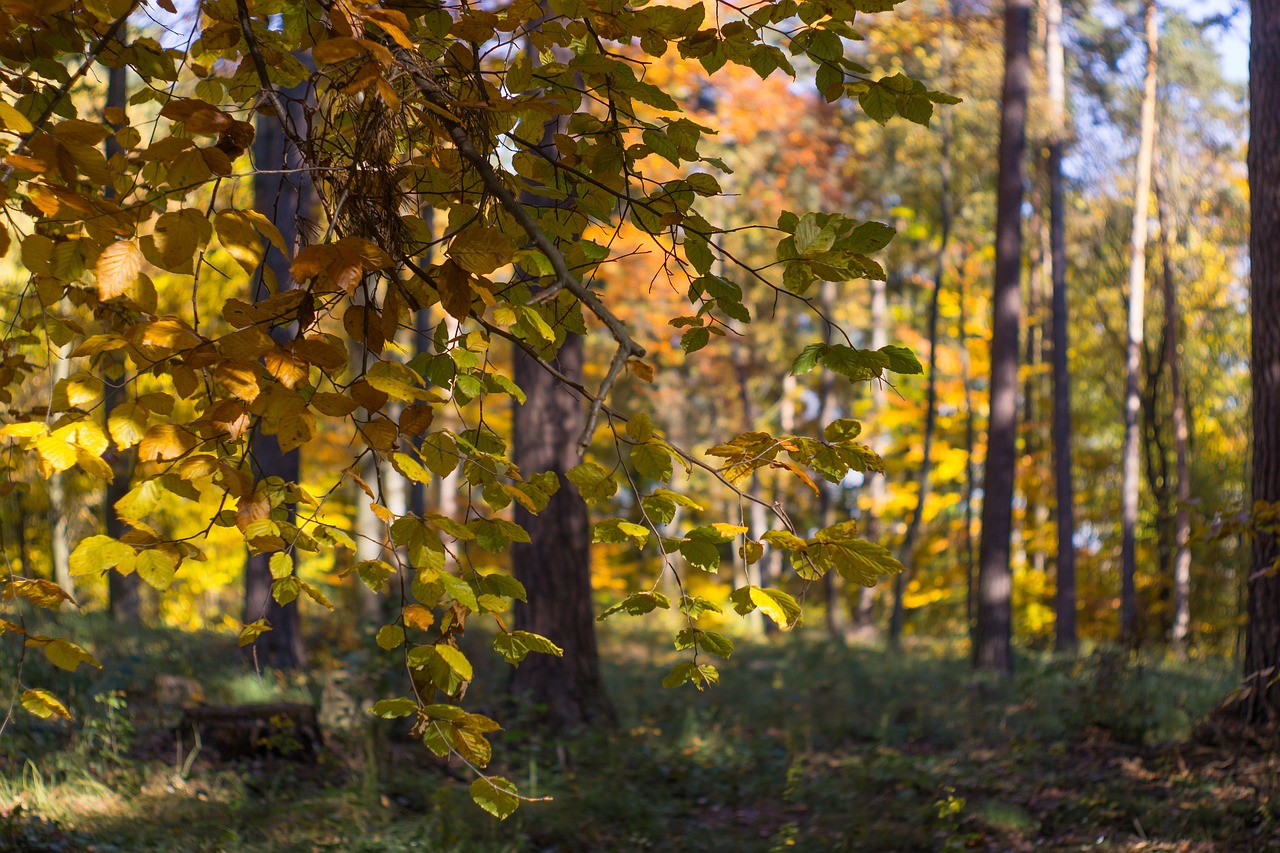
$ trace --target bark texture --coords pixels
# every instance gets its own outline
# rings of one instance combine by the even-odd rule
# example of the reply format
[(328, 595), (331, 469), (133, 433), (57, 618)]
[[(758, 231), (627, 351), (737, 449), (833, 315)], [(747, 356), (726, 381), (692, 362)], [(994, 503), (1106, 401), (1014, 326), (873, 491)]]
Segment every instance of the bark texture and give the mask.
[[(540, 515), (533, 516), (517, 505), (515, 520), (529, 532), (531, 542), (513, 545), (512, 556), (515, 577), (527, 588), (527, 603), (515, 606), (515, 624), (520, 629), (546, 636), (563, 649), (563, 657), (532, 654), (514, 670), (510, 684), (511, 693), (552, 729), (564, 729), (613, 719), (601, 679), (595, 634), (590, 567), (590, 534), (587, 508), (577, 489), (562, 478), (563, 485)], [(513, 459), (523, 472), (555, 471), (560, 476), (578, 463), (575, 445), (584, 425), (583, 404), (535, 362), (518, 350), (515, 356), (515, 381), (528, 395), (525, 404), (515, 407)], [(583, 340), (572, 334), (561, 348), (557, 361), (558, 370), (573, 379), (582, 376)]]
[[(113, 471), (113, 480), (106, 486), (102, 511), (104, 528), (108, 536), (118, 539), (128, 531), (127, 525), (120, 519), (115, 510), (116, 503), (127, 494), (130, 488), (134, 464), (134, 451), (112, 447), (107, 460)], [(141, 621), (140, 577), (135, 573), (124, 575), (112, 570), (108, 575), (108, 610), (115, 621), (132, 624)], [(104, 360), (104, 412), (109, 415), (110, 411), (127, 399), (126, 361), (121, 353), (107, 354)], [(107, 107), (126, 110), (128, 100), (126, 68), (111, 68), (108, 73)], [(103, 142), (108, 159), (123, 152), (112, 134)]]
[(1024, 190), (1023, 166), (1030, 69), (1029, 46), (1030, 0), (1007, 0), (1005, 11), (1005, 66), (1002, 99), (997, 198), (996, 252), (991, 353), (991, 375), (987, 458), (984, 473), (982, 524), (978, 567), (974, 659), (977, 669), (1006, 673), (1013, 671), (1010, 548), (1015, 473), (1022, 249), (1021, 212)]
[[(1254, 501), (1280, 502), (1280, 1), (1254, 0), (1252, 7), (1250, 69), (1251, 117), (1248, 159), (1251, 215), (1251, 284), (1253, 427), (1252, 487)], [(1280, 683), (1275, 678), (1275, 669), (1280, 662), (1280, 575), (1269, 570), (1280, 556), (1280, 538), (1274, 530), (1258, 529), (1254, 539), (1248, 594), (1244, 677), (1251, 690), (1239, 706), (1245, 721), (1259, 726), (1280, 723)]]
[(1068, 335), (1069, 319), (1066, 279), (1065, 200), (1063, 164), (1067, 136), (1065, 106), (1065, 64), (1061, 29), (1062, 11), (1061, 0), (1046, 0), (1046, 73), (1049, 88), (1051, 136), (1048, 148), (1052, 327), (1053, 423), (1054, 467), (1057, 530), (1055, 604), (1056, 617), (1055, 648), (1059, 651), (1073, 651), (1078, 647), (1077, 614), (1077, 591), (1074, 542), (1074, 492), (1072, 476), (1072, 433)]
[[(299, 233), (298, 220), (307, 213), (305, 206), (309, 195), (299, 172), (283, 174), (283, 170), (294, 169), (301, 165), (301, 155), (288, 144), (278, 118), (274, 116), (263, 116), (258, 119), (252, 153), (255, 167), (253, 182), (255, 209), (269, 217), (281, 232), (286, 246), (297, 247)], [(258, 664), (284, 669), (298, 668), (305, 664), (305, 655), (298, 616), (297, 600), (283, 607), (271, 597), (272, 579), (268, 563), (270, 555), (250, 553), (246, 558), (244, 616), (245, 623), (265, 618), (272, 628), (246, 649)], [(297, 450), (283, 453), (275, 435), (266, 435), (256, 430), (249, 444), (255, 481), (276, 475), (288, 483), (300, 480), (300, 456)], [(288, 258), (267, 243), (265, 263), (280, 290), (292, 286)], [(271, 292), (263, 275), (255, 277), (253, 297), (256, 302)], [(275, 328), (271, 335), (279, 342), (289, 341), (293, 333), (289, 328)], [(288, 103), (297, 104), (298, 91), (285, 94)], [(301, 128), (304, 120), (299, 108), (293, 122)], [(291, 506), (287, 520), (291, 525), (297, 518)]]

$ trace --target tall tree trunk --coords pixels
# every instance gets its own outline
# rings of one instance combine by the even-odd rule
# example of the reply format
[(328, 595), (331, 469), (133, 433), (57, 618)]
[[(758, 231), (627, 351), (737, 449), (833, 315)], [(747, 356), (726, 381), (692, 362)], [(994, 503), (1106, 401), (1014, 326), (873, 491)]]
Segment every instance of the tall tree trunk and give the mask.
[[(527, 589), (527, 603), (515, 606), (516, 627), (548, 637), (564, 650), (563, 657), (531, 655), (514, 670), (509, 687), (515, 696), (542, 709), (544, 721), (555, 730), (613, 718), (601, 681), (595, 633), (590, 566), (590, 534), (587, 507), (575, 488), (566, 482), (536, 518), (517, 505), (516, 522), (528, 530), (532, 542), (513, 545), (512, 556), (515, 576)], [(581, 402), (521, 351), (516, 353), (515, 380), (527, 395), (526, 403), (515, 408), (513, 459), (523, 472), (555, 471), (560, 476), (577, 464), (576, 443), (585, 421)], [(557, 368), (572, 379), (582, 376), (583, 338), (570, 334), (557, 357)]]
[[(579, 462), (575, 445), (586, 423), (582, 403), (518, 347), (514, 354), (516, 383), (526, 393), (526, 402), (514, 407), (512, 459), (522, 472), (554, 471), (564, 483), (540, 515), (534, 517), (517, 504), (514, 520), (528, 531), (531, 541), (512, 546), (513, 575), (525, 585), (528, 601), (514, 605), (515, 626), (547, 637), (563, 649), (563, 656), (531, 655), (514, 670), (508, 687), (517, 700), (537, 707), (542, 724), (555, 731), (597, 722), (612, 722), (614, 715), (603, 688), (596, 639), (590, 563), (590, 524), (586, 504), (577, 490), (562, 477)], [(570, 333), (555, 358), (559, 371), (575, 381), (582, 378), (584, 342), (580, 336)], [(546, 121), (541, 147), (550, 159), (559, 157), (552, 138), (560, 129), (559, 118)], [(553, 208), (557, 202), (528, 191), (521, 200), (527, 205)]]
[[(302, 156), (287, 143), (281, 125), (282, 117), (263, 115), (257, 121), (252, 153), (255, 167), (253, 182), (254, 208), (272, 220), (283, 236), (285, 245), (296, 251), (299, 235), (298, 218), (306, 213), (304, 206), (308, 195), (301, 172), (285, 173), (301, 165)], [(272, 577), (268, 563), (270, 555), (249, 553), (245, 566), (244, 619), (246, 623), (265, 618), (273, 629), (261, 635), (247, 650), (257, 664), (284, 669), (298, 668), (306, 662), (296, 601), (281, 607), (271, 595)], [(276, 437), (255, 430), (250, 442), (252, 469), (257, 480), (276, 475), (290, 484), (300, 480), (300, 455), (298, 451), (282, 452)], [(252, 295), (256, 302), (272, 293), (265, 274), (268, 270), (274, 278), (276, 288), (283, 290), (294, 286), (289, 271), (290, 259), (264, 241), (266, 269), (255, 276)], [(286, 343), (293, 335), (293, 328), (273, 328), (272, 337), (279, 343)], [(304, 93), (293, 91), (286, 93), (286, 102), (297, 104)], [(298, 128), (304, 126), (305, 121), (299, 108), (293, 119)], [(296, 522), (296, 509), (290, 505), (288, 523)]]
[[(932, 460), (937, 418), (937, 360), (940, 299), (951, 237), (951, 123), (949, 114), (944, 112), (941, 122), (941, 143), (940, 162), (941, 182), (939, 202), (940, 210), (940, 225), (939, 244), (935, 257), (935, 271), (927, 319), (927, 335), (929, 350), (927, 365), (926, 406), (922, 445), (922, 460), (917, 475), (917, 497), (899, 552), (899, 561), (907, 568), (895, 578), (895, 595), (889, 630), (889, 641), (892, 646), (900, 645), (904, 627), (905, 611), (903, 596), (908, 573), (914, 573), (916, 568), (915, 549), (923, 523), (925, 509), (931, 486)], [(944, 35), (942, 42), (944, 80), (947, 74), (947, 42)]]
[[(1250, 141), (1248, 155), (1251, 221), (1251, 285), (1253, 426), (1252, 501), (1280, 502), (1280, 4), (1270, 0), (1253, 0), (1252, 6), (1250, 66)], [(1275, 677), (1275, 668), (1280, 665), (1280, 575), (1270, 570), (1280, 556), (1280, 536), (1275, 529), (1260, 528), (1255, 531), (1248, 591), (1244, 677), (1251, 690), (1239, 708), (1246, 722), (1260, 725), (1280, 723), (1280, 682)]]
[(1136, 556), (1140, 482), (1140, 459), (1141, 357), (1144, 333), (1146, 276), (1145, 253), (1148, 229), (1150, 187), (1156, 127), (1158, 28), (1155, 0), (1143, 0), (1146, 47), (1146, 59), (1138, 157), (1135, 184), (1128, 285), (1129, 309), (1126, 357), (1125, 431), (1123, 455), (1122, 510), (1122, 573), (1120, 638), (1123, 643), (1133, 646), (1137, 641)]
[[(54, 582), (69, 594), (75, 595), (74, 581), (71, 575), (69, 563), (70, 551), (69, 539), (70, 535), (69, 523), (70, 511), (65, 488), (68, 473), (59, 471), (49, 478), (49, 511), (48, 524), (50, 535), (50, 552)], [(70, 376), (69, 352), (70, 345), (59, 347), (50, 346), (49, 357), (51, 365), (50, 378), (55, 385)]]
[[(877, 542), (884, 535), (882, 517), (887, 499), (887, 482), (884, 474), (868, 472), (866, 487), (869, 505), (865, 526), (866, 538)], [(878, 349), (887, 344), (888, 332), (888, 314), (887, 283), (882, 281), (871, 281), (871, 348)], [(878, 417), (884, 413), (886, 406), (886, 393), (882, 383), (873, 382), (871, 386), (871, 408), (868, 419), (874, 426)], [(885, 430), (875, 426), (869, 444), (873, 451), (882, 455), (886, 452)], [(898, 581), (895, 577), (895, 601), (900, 597)], [(867, 611), (871, 610), (871, 603), (867, 602)]]
[[(134, 460), (134, 451), (115, 448), (110, 452), (109, 462), (114, 477), (106, 487), (102, 509), (103, 527), (108, 535), (118, 539), (129, 530), (116, 511), (114, 505), (130, 491)], [(141, 602), (140, 579), (136, 573), (124, 575), (112, 570), (108, 575), (108, 610), (116, 622), (133, 624), (141, 621)], [(125, 401), (127, 396), (127, 364), (121, 353), (115, 351), (104, 358), (103, 376), (104, 386), (104, 420), (112, 410)], [(109, 69), (106, 108), (126, 110), (128, 100), (126, 68)], [(103, 143), (108, 160), (124, 153), (113, 135), (108, 135)]]
[(1005, 0), (1005, 65), (1000, 136), (990, 393), (987, 458), (985, 463), (975, 634), (974, 664), (979, 669), (1011, 674), (1013, 669), (1010, 546), (1015, 469), (1022, 250), (1021, 216), (1026, 118), (1030, 72), (1029, 43), (1030, 0)]
[(974, 502), (976, 487), (974, 456), (976, 441), (976, 427), (974, 418), (971, 367), (969, 348), (967, 300), (968, 294), (965, 284), (965, 275), (960, 275), (958, 336), (961, 353), (961, 366), (965, 420), (965, 473), (963, 519), (964, 528), (963, 535), (966, 573), (965, 606), (965, 618), (966, 632), (972, 644), (975, 640), (976, 608), (976, 560), (974, 542)]
[[(844, 591), (843, 579), (836, 572), (828, 571), (823, 577), (826, 606), (826, 626), (829, 637), (838, 642), (844, 642), (847, 628), (845, 616)], [(836, 511), (837, 497), (841, 489), (840, 485), (821, 480), (817, 483), (820, 490), (818, 498), (819, 524), (823, 529), (837, 523)], [(833, 372), (824, 370), (821, 375), (819, 385), (819, 424), (824, 425), (836, 419), (836, 396)], [(821, 308), (825, 318), (823, 333), (824, 343), (833, 343), (834, 330), (830, 320), (837, 298), (835, 282), (823, 282), (820, 293)]]
[(1072, 467), (1072, 438), (1068, 332), (1069, 322), (1066, 277), (1065, 202), (1063, 162), (1067, 139), (1065, 62), (1062, 35), (1062, 0), (1046, 0), (1046, 73), (1048, 80), (1051, 132), (1048, 155), (1048, 176), (1050, 199), (1050, 255), (1052, 275), (1052, 342), (1054, 470), (1057, 529), (1055, 600), (1055, 648), (1061, 652), (1072, 652), (1078, 648), (1077, 617), (1077, 597), (1074, 540), (1074, 495)]
[(1174, 537), (1175, 550), (1172, 581), (1172, 622), (1170, 639), (1174, 652), (1180, 659), (1185, 658), (1190, 622), (1190, 575), (1191, 563), (1190, 534), (1189, 423), (1182, 372), (1180, 348), (1181, 334), (1181, 313), (1177, 298), (1172, 261), (1173, 222), (1168, 206), (1166, 181), (1164, 186), (1157, 186), (1157, 196), (1165, 321), (1165, 338), (1166, 358), (1170, 371), (1172, 419), (1174, 438), (1176, 490), (1176, 507), (1174, 519)]

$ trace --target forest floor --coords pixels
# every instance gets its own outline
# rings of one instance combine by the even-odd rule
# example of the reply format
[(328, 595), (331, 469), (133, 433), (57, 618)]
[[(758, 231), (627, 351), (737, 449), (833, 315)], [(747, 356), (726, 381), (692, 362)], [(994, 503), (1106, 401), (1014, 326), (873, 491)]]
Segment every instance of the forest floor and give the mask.
[[(176, 741), (172, 726), (184, 691), (221, 703), (307, 695), (305, 690), (243, 674), (227, 639), (154, 631), (106, 667), (116, 681), (63, 683), (77, 701), (77, 724), (12, 724), (0, 738), (0, 850), (25, 851), (829, 851), (1280, 851), (1280, 755), (1219, 734), (1212, 746), (1196, 728), (1235, 683), (1230, 660), (1134, 660), (1101, 651), (1070, 660), (1026, 653), (1011, 683), (975, 679), (959, 649), (921, 642), (896, 653), (869, 647), (839, 647), (812, 633), (745, 642), (722, 668), (722, 685), (704, 693), (660, 688), (669, 639), (610, 626), (602, 638), (610, 694), (621, 720), (613, 731), (585, 732), (559, 743), (541, 739), (508, 711), (492, 767), (544, 802), (525, 804), (506, 822), (492, 821), (468, 800), (466, 768), (438, 761), (387, 723), (366, 724), (349, 700), (355, 681), (311, 687), (321, 697), (326, 746), (314, 761), (264, 757), (230, 760)], [(483, 711), (500, 675), (496, 670), (475, 684), (469, 703)]]

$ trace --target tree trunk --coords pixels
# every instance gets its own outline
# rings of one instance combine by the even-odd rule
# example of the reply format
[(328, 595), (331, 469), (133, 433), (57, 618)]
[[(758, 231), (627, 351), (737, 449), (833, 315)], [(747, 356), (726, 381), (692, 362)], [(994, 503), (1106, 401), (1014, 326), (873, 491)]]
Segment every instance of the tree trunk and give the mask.
[[(823, 577), (823, 581), (826, 604), (826, 627), (830, 639), (843, 644), (847, 627), (845, 613), (843, 579), (835, 571), (828, 571)], [(837, 522), (836, 505), (841, 486), (819, 478), (818, 514), (820, 528), (828, 528)], [(837, 419), (837, 410), (834, 376), (832, 371), (824, 370), (821, 375), (819, 385), (819, 412), (818, 419), (820, 427)], [(823, 282), (820, 293), (820, 305), (825, 318), (823, 333), (824, 342), (829, 344), (833, 342), (834, 329), (830, 320), (837, 300), (837, 288), (835, 282)]]
[(976, 563), (973, 531), (974, 514), (975, 478), (974, 453), (976, 441), (972, 390), (971, 361), (969, 350), (967, 299), (968, 293), (965, 284), (965, 275), (960, 275), (959, 280), (959, 295), (958, 338), (960, 347), (961, 373), (965, 419), (965, 473), (963, 519), (964, 528), (963, 534), (966, 574), (965, 605), (965, 620), (966, 632), (972, 645), (975, 641), (976, 607)]
[[(254, 208), (271, 219), (283, 235), (285, 245), (296, 251), (299, 233), (298, 218), (306, 213), (304, 185), (300, 173), (284, 174), (285, 170), (300, 167), (302, 157), (286, 142), (279, 117), (263, 115), (258, 119), (252, 153), (255, 167), (253, 182)], [(265, 618), (272, 628), (245, 650), (257, 664), (286, 670), (301, 667), (305, 659), (296, 601), (282, 607), (271, 596), (272, 578), (269, 567), (269, 555), (250, 553), (246, 559), (244, 617), (246, 623)], [(260, 480), (273, 475), (293, 484), (300, 480), (300, 453), (296, 450), (283, 454), (275, 437), (255, 430), (250, 441), (253, 474)], [(260, 270), (253, 283), (253, 300), (261, 300), (271, 293), (265, 273), (268, 269), (274, 277), (276, 288), (283, 290), (293, 286), (289, 271), (290, 259), (265, 241), (266, 270)], [(272, 337), (279, 343), (287, 342), (293, 335), (292, 328), (273, 328)], [(296, 104), (304, 92), (289, 92), (284, 100)], [(287, 522), (293, 524), (296, 520), (296, 509), (290, 504)], [(293, 120), (301, 128), (305, 121), (299, 108)]]
[[(1252, 501), (1280, 502), (1280, 5), (1272, 0), (1254, 0), (1252, 4), (1250, 72), (1251, 117), (1248, 159), (1251, 219), (1251, 286), (1253, 426)], [(1259, 725), (1280, 723), (1280, 682), (1273, 677), (1280, 660), (1280, 575), (1270, 570), (1280, 556), (1280, 537), (1275, 529), (1255, 530), (1248, 590), (1244, 676), (1251, 690), (1239, 708), (1246, 722)]]
[(1002, 99), (997, 210), (995, 280), (994, 284), (988, 446), (984, 475), (982, 522), (979, 559), (974, 658), (975, 668), (1008, 674), (1013, 671), (1010, 545), (1015, 470), (1022, 248), (1021, 216), (1026, 118), (1030, 71), (1029, 46), (1030, 0), (1007, 0), (1005, 16), (1005, 69)]
[[(516, 628), (546, 636), (563, 649), (563, 657), (531, 655), (513, 671), (509, 689), (521, 702), (536, 708), (535, 714), (554, 730), (612, 719), (612, 711), (603, 692), (595, 635), (590, 566), (590, 533), (587, 507), (575, 488), (566, 481), (541, 514), (535, 517), (517, 505), (514, 519), (529, 532), (531, 543), (517, 543), (512, 550), (514, 573), (527, 590), (527, 603), (515, 605)], [(585, 421), (582, 403), (521, 350), (515, 353), (515, 381), (528, 397), (525, 403), (515, 407), (513, 460), (525, 474), (549, 470), (561, 475), (577, 464), (576, 443)], [(571, 334), (560, 350), (556, 367), (570, 379), (582, 376), (583, 338)]]
[(1141, 382), (1141, 356), (1143, 343), (1145, 310), (1145, 251), (1148, 232), (1148, 214), (1151, 176), (1156, 128), (1157, 66), (1158, 58), (1158, 26), (1155, 0), (1143, 0), (1146, 47), (1146, 64), (1141, 115), (1140, 137), (1135, 184), (1128, 285), (1129, 289), (1128, 336), (1126, 350), (1125, 432), (1123, 454), (1122, 509), (1122, 575), (1120, 636), (1122, 643), (1132, 646), (1137, 642), (1136, 557), (1140, 481), (1139, 477)]
[(1063, 163), (1067, 135), (1065, 106), (1066, 92), (1064, 52), (1062, 38), (1062, 0), (1046, 0), (1046, 71), (1049, 92), (1051, 133), (1048, 156), (1048, 175), (1050, 199), (1050, 253), (1052, 276), (1052, 327), (1053, 433), (1057, 530), (1055, 602), (1055, 648), (1061, 652), (1073, 652), (1078, 648), (1077, 603), (1074, 539), (1074, 496), (1072, 466), (1072, 437), (1068, 331), (1069, 323), (1066, 278), (1065, 207)]
[[(50, 553), (54, 582), (74, 598), (75, 589), (69, 566), (70, 548), (69, 539), (70, 535), (69, 522), (70, 513), (65, 488), (68, 473), (56, 472), (49, 479), (49, 510)], [(50, 380), (55, 385), (70, 376), (70, 345), (61, 347), (50, 347)]]
[[(591, 532), (587, 507), (577, 489), (562, 476), (579, 462), (575, 445), (586, 424), (582, 402), (519, 348), (514, 353), (514, 380), (526, 395), (526, 402), (514, 406), (512, 460), (526, 475), (549, 470), (560, 476), (562, 485), (542, 513), (535, 517), (516, 504), (514, 520), (528, 531), (531, 542), (514, 544), (511, 552), (514, 576), (526, 586), (527, 602), (514, 605), (515, 627), (545, 636), (563, 649), (563, 657), (532, 654), (514, 670), (508, 688), (517, 701), (534, 708), (539, 721), (553, 732), (597, 722), (612, 722), (615, 716), (604, 692), (597, 650), (590, 561)], [(578, 382), (583, 376), (584, 340), (570, 332), (555, 359), (559, 372)], [(546, 121), (541, 147), (552, 160), (559, 156), (552, 139), (561, 129), (561, 119)], [(554, 207), (556, 202), (527, 190), (521, 201), (530, 206)]]
[[(868, 472), (866, 483), (869, 506), (865, 528), (866, 539), (878, 542), (884, 535), (881, 515), (887, 500), (887, 482), (884, 474)], [(888, 310), (887, 283), (882, 281), (871, 281), (871, 349), (878, 349), (887, 344)], [(876, 423), (878, 417), (884, 413), (886, 406), (886, 394), (882, 383), (872, 382), (871, 387), (871, 407), (868, 417), (873, 426), (873, 433), (868, 444), (877, 454), (886, 453), (885, 430)], [(894, 596), (895, 601), (900, 598), (898, 575), (895, 579)], [(872, 602), (859, 605), (870, 612)]]
[(1170, 370), (1172, 421), (1174, 436), (1176, 488), (1176, 507), (1174, 519), (1174, 540), (1175, 550), (1172, 581), (1172, 622), (1170, 639), (1175, 655), (1185, 660), (1190, 621), (1190, 573), (1191, 565), (1190, 534), (1189, 423), (1180, 355), (1181, 319), (1172, 265), (1172, 217), (1168, 209), (1167, 186), (1159, 187), (1157, 195), (1165, 319), (1165, 337), (1166, 359)]
[[(114, 479), (106, 486), (102, 511), (103, 527), (108, 535), (117, 539), (129, 531), (126, 525), (115, 512), (115, 504), (126, 495), (130, 489), (134, 463), (134, 451), (114, 448), (109, 451), (108, 462), (112, 469)], [(113, 619), (120, 623), (137, 624), (141, 619), (141, 602), (140, 579), (136, 573), (124, 575), (112, 570), (108, 575), (108, 609)], [(127, 369), (125, 359), (121, 353), (115, 351), (104, 358), (103, 380), (104, 384), (104, 421), (115, 406), (125, 402), (127, 395)], [(113, 68), (108, 71), (107, 108), (127, 109), (128, 98), (126, 68)], [(123, 152), (113, 135), (108, 135), (103, 143), (108, 160)]]

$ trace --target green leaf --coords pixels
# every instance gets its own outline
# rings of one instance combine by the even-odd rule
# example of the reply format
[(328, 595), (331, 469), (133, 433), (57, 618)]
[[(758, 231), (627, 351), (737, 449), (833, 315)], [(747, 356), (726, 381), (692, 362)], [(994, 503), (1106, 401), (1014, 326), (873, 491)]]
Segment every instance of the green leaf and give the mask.
[(298, 578), (290, 576), (272, 581), (272, 596), (276, 603), (282, 606), (289, 604), (297, 599), (301, 591), (301, 583)]
[(855, 439), (859, 436), (863, 428), (859, 421), (852, 419), (838, 419), (824, 427), (823, 434), (825, 440), (834, 443), (848, 441)]
[(672, 460), (670, 454), (661, 443), (654, 441), (649, 441), (633, 447), (630, 452), (630, 456), (632, 463), (640, 474), (652, 480), (660, 482), (667, 482), (673, 474)]
[(687, 330), (682, 336), (680, 346), (687, 354), (691, 354), (703, 348), (709, 343), (710, 337), (710, 332), (706, 327), (698, 326)]
[(405, 632), (402, 626), (396, 625), (384, 625), (379, 630), (375, 638), (376, 644), (384, 650), (390, 651), (402, 645), (405, 641)]
[(517, 796), (517, 790), (514, 784), (504, 777), (477, 778), (470, 786), (470, 793), (474, 802), (487, 812), (500, 820), (504, 820), (517, 810), (520, 801)]
[(882, 348), (878, 351), (888, 358), (888, 369), (895, 373), (906, 375), (919, 375), (924, 373), (923, 366), (913, 352), (908, 348), (896, 345), (889, 345)]
[(617, 492), (617, 484), (610, 472), (593, 462), (584, 462), (566, 471), (566, 476), (578, 489), (583, 499), (589, 503), (595, 503), (612, 497)]
[(853, 229), (849, 236), (840, 241), (840, 249), (860, 254), (866, 254), (880, 250), (889, 244), (896, 233), (895, 229), (881, 223), (870, 221), (862, 224)]
[(649, 528), (620, 518), (609, 518), (598, 522), (593, 529), (593, 542), (608, 543), (620, 543), (629, 542), (638, 548), (643, 548), (647, 541), (650, 533)]
[(654, 435), (654, 428), (651, 420), (646, 413), (640, 412), (632, 416), (626, 423), (626, 432), (631, 439), (639, 443), (647, 442)]
[(402, 698), (385, 699), (375, 702), (368, 712), (384, 719), (390, 719), (408, 716), (413, 714), (418, 710), (418, 706), (412, 699)]
[(826, 343), (815, 343), (807, 346), (794, 361), (791, 372), (795, 376), (807, 374), (815, 368), (827, 347)]
[(638, 592), (629, 595), (622, 601), (607, 609), (597, 617), (597, 621), (603, 621), (612, 614), (623, 612), (635, 616), (646, 614), (656, 609), (670, 609), (670, 599), (661, 593), (651, 592)]
[(563, 657), (563, 650), (546, 638), (536, 634), (519, 630), (509, 633), (499, 633), (494, 639), (493, 647), (503, 658), (513, 665), (523, 661), (530, 652), (549, 654), (558, 657)]

